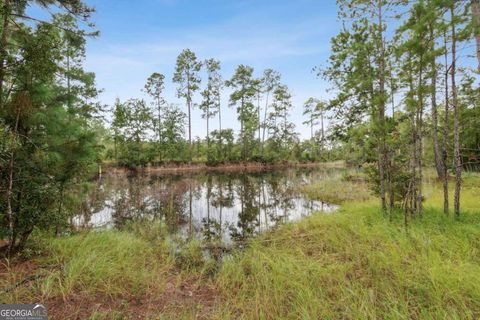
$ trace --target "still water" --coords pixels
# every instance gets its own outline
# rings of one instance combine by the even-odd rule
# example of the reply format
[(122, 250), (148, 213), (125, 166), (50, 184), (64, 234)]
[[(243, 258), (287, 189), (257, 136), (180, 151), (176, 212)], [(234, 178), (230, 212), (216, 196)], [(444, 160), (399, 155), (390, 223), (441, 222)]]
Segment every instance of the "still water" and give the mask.
[(204, 240), (221, 240), (226, 243), (245, 240), (259, 233), (276, 227), (281, 224), (297, 220), (318, 211), (333, 212), (337, 207), (320, 201), (309, 200), (297, 190), (300, 186), (314, 182), (318, 182), (330, 176), (340, 174), (335, 170), (307, 169), (285, 169), (248, 173), (244, 172), (158, 175), (137, 173), (138, 174), (107, 175), (98, 180), (87, 201), (82, 204), (79, 215), (75, 217), (73, 223), (78, 228), (121, 228), (129, 221), (139, 219), (160, 220), (165, 223), (169, 232), (182, 237), (193, 237)]

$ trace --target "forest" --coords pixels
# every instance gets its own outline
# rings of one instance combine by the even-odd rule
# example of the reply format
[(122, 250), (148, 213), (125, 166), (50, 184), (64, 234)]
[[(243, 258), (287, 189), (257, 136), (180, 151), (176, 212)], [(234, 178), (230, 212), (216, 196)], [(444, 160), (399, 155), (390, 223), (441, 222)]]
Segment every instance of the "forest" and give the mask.
[[(47, 305), (51, 319), (478, 319), (480, 313), (480, 0), (336, 0), (338, 31), (330, 40), (328, 58), (310, 67), (317, 80), (328, 83), (328, 90), (312, 92), (300, 104), (287, 79), (278, 70), (240, 63), (227, 73), (221, 59), (199, 55), (186, 45), (166, 72), (151, 69), (137, 95), (105, 103), (94, 72), (86, 67), (89, 43), (102, 37), (94, 6), (85, 0), (0, 0), (0, 299), (0, 303), (41, 303)], [(191, 129), (200, 122), (205, 136)], [(175, 101), (166, 91), (175, 87)], [(292, 113), (301, 114), (301, 123)]]

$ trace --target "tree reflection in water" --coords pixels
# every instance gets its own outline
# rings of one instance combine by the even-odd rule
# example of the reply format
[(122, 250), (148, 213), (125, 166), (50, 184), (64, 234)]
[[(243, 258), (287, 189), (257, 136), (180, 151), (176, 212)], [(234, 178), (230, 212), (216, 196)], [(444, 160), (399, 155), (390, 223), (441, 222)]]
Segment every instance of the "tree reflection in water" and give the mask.
[(327, 212), (332, 211), (335, 207), (324, 203), (309, 200), (295, 190), (299, 185), (323, 179), (328, 175), (340, 174), (336, 171), (290, 169), (281, 171), (266, 171), (251, 173), (217, 173), (186, 175), (149, 175), (145, 174), (105, 176), (97, 184), (87, 199), (83, 202), (78, 215), (72, 220), (75, 228), (122, 228), (126, 222), (139, 219), (164, 221), (169, 232), (187, 238), (195, 238), (220, 242), (241, 242), (257, 234), (286, 222), (295, 220), (322, 209)]

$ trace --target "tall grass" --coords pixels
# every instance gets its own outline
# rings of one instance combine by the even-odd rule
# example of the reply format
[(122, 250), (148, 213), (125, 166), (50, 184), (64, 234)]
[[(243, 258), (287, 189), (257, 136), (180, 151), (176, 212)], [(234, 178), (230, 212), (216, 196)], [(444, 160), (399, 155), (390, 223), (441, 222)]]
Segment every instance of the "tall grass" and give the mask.
[(102, 232), (94, 232), (57, 239), (53, 239), (49, 242), (47, 250), (50, 252), (49, 259), (51, 263), (61, 266), (59, 271), (51, 274), (43, 283), (41, 289), (44, 296), (48, 297), (60, 293), (64, 298), (74, 291), (86, 291), (90, 294), (99, 294), (111, 296), (122, 295), (128, 293), (134, 296), (146, 291), (150, 285), (160, 286), (164, 285), (166, 277), (160, 277), (171, 265), (168, 255), (154, 247), (142, 238), (132, 233), (113, 231), (106, 231)]
[(373, 198), (366, 184), (358, 181), (349, 181), (341, 179), (338, 177), (331, 177), (317, 183), (300, 187), (297, 189), (311, 199), (319, 200), (333, 204), (340, 204), (351, 201), (365, 201)]
[(346, 202), (336, 216), (318, 214), (296, 224), (287, 226), (257, 239), (248, 250), (227, 260), (217, 280), (217, 284), (225, 299), (218, 307), (216, 318), (221, 319), (478, 319), (480, 315), (480, 221), (478, 185), (467, 177), (462, 202), (466, 210), (462, 219), (458, 221), (444, 216), (436, 201), (437, 187), (431, 189), (433, 200), (428, 200), (424, 216), (405, 229), (401, 220), (401, 212), (391, 223), (380, 213), (376, 202)]

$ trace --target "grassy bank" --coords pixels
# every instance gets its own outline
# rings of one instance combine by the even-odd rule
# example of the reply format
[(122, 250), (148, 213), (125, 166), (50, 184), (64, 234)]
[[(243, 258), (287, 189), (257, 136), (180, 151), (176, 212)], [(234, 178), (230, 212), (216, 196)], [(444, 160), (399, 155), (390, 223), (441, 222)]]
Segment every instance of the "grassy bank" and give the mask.
[(30, 274), (45, 273), (45, 278), (28, 283), (0, 296), (6, 302), (44, 301), (48, 303), (54, 319), (190, 319), (194, 318), (217, 319), (479, 319), (480, 309), (480, 176), (466, 175), (462, 201), (464, 212), (459, 220), (442, 215), (441, 188), (434, 184), (424, 188), (427, 199), (424, 216), (411, 223), (408, 230), (404, 229), (401, 212), (391, 222), (378, 211), (377, 200), (371, 198), (362, 182), (333, 181), (305, 188), (310, 197), (343, 204), (339, 212), (327, 215), (319, 213), (294, 224), (287, 225), (254, 240), (246, 250), (227, 256), (221, 266), (202, 256), (199, 243), (173, 242), (159, 224), (134, 224), (124, 231), (94, 232), (56, 239), (45, 239), (38, 245), (41, 255), (31, 260), (4, 267), (1, 278), (3, 288)]
[(338, 196), (338, 191), (345, 187), (345, 182), (338, 181), (329, 188), (311, 186), (306, 188), (309, 195), (321, 199), (344, 203), (337, 215), (318, 214), (256, 240), (249, 250), (228, 261), (218, 279), (218, 285), (225, 300), (220, 306), (225, 319), (245, 318), (250, 319), (478, 319), (480, 312), (480, 183), (479, 176), (466, 176), (462, 203), (465, 211), (460, 220), (444, 217), (441, 210), (440, 191), (438, 186), (432, 185), (425, 189), (429, 198), (423, 218), (413, 222), (407, 231), (403, 225), (401, 213), (390, 223), (379, 211), (376, 199), (367, 200), (362, 186), (353, 187), (348, 196)]

